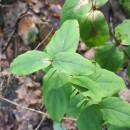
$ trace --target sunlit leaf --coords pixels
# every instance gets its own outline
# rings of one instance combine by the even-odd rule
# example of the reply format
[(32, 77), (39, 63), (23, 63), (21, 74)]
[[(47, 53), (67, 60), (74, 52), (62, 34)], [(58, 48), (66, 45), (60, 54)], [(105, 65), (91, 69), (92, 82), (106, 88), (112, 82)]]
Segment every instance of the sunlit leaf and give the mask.
[(93, 73), (94, 73), (95, 69), (94, 70), (94, 66), (90, 60), (84, 58), (80, 55), (76, 53), (67, 52), (63, 52), (58, 54), (54, 57), (52, 64), (52, 66), (60, 71), (64, 72), (71, 75), (89, 75)]
[[(95, 10), (96, 11), (91, 10), (92, 8), (92, 1), (86, 0), (67, 0), (64, 5), (61, 17), (61, 23), (69, 19), (77, 19), (79, 23), (80, 27), (80, 35), (83, 40), (86, 44), (86, 45), (91, 46), (100, 46), (104, 44), (109, 37), (109, 29), (106, 21), (102, 13), (102, 12)], [(106, 3), (106, 0), (102, 1), (96, 1), (96, 5), (98, 6), (103, 4)]]
[(46, 48), (47, 53), (52, 56), (54, 56), (54, 55), (59, 53), (60, 52), (75, 52), (77, 49), (79, 41), (79, 25), (77, 20), (69, 20), (65, 22), (56, 32), (49, 43)]
[(108, 0), (91, 0), (93, 1), (93, 5), (97, 8), (99, 8), (108, 2)]
[(64, 23), (66, 20), (71, 19), (77, 19), (80, 23), (84, 21), (86, 19), (84, 19), (89, 11), (90, 11), (92, 7), (92, 3), (91, 0), (66, 0), (63, 7), (61, 17), (61, 23)]
[(41, 69), (45, 69), (47, 67), (51, 64), (51, 60), (49, 56), (44, 52), (39, 51), (35, 50), (31, 51), (29, 51), (21, 55), (20, 55), (16, 58), (14, 60), (11, 64), (10, 67), (11, 72), (15, 74), (23, 75), (30, 74)]

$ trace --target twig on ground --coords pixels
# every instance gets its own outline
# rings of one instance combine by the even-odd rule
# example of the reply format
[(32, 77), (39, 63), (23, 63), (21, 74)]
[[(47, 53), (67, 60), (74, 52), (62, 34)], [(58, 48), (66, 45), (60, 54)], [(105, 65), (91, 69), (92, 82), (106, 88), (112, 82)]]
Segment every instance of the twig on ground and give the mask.
[(0, 98), (1, 99), (16, 106), (20, 107), (27, 110), (35, 112), (40, 114), (45, 115), (48, 117), (49, 115), (48, 114), (34, 109), (25, 107), (18, 104), (8, 99), (1, 97)]
[[(40, 111), (30, 108), (25, 107), (18, 104), (10, 100), (3, 97), (0, 97), (0, 99), (1, 99), (16, 106), (20, 107), (27, 110), (41, 114), (47, 117), (50, 117), (49, 114), (48, 114), (44, 112)], [(64, 117), (63, 120), (67, 120), (76, 121), (76, 119), (67, 117)]]
[(39, 47), (40, 46), (41, 46), (48, 37), (49, 37), (53, 30), (53, 27), (50, 32), (48, 34), (44, 39), (43, 41), (39, 43), (37, 47), (35, 49), (36, 51)]
[(35, 129), (35, 130), (39, 130), (40, 127), (44, 120), (45, 120), (46, 116), (45, 114), (42, 118), (42, 119), (38, 125)]

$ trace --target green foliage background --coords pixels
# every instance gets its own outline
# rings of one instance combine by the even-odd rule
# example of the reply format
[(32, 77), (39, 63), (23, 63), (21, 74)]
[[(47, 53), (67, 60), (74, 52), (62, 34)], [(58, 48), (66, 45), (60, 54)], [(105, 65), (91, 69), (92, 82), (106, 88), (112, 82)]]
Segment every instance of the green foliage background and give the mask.
[[(118, 3), (123, 9), (126, 13), (130, 13), (130, 0), (117, 0)], [(130, 17), (130, 14), (129, 15)]]

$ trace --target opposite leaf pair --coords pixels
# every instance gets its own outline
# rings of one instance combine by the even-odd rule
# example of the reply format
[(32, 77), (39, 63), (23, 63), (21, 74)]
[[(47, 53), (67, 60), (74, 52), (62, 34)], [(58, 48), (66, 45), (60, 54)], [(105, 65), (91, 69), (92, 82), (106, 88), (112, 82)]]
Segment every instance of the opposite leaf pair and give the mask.
[[(71, 86), (69, 87), (67, 86), (71, 83), (69, 81), (65, 82), (71, 74), (72, 75), (88, 75), (93, 74), (95, 70), (94, 66), (91, 61), (88, 60), (84, 58), (75, 52), (78, 46), (79, 38), (79, 33), (78, 22), (75, 20), (67, 20), (62, 26), (54, 35), (47, 47), (46, 46), (45, 52), (37, 51), (38, 50), (30, 51), (29, 51), (17, 57), (10, 66), (12, 73), (17, 74), (22, 74), (20, 75), (28, 74), (32, 73), (41, 69), (47, 71), (47, 69), (50, 69), (47, 74), (44, 78), (44, 91), (45, 105), (48, 109), (49, 112), (49, 107), (51, 110), (54, 109), (47, 106), (53, 102), (49, 102), (47, 96), (49, 95), (50, 98), (57, 100), (57, 104), (58, 102), (58, 98), (61, 99), (63, 98), (62, 102), (59, 102), (64, 104), (67, 99), (67, 104), (69, 103), (70, 94), (68, 100), (66, 96), (66, 95), (70, 93), (71, 95)], [(60, 121), (64, 114), (65, 114), (67, 106), (68, 105), (65, 105), (66, 107), (62, 108), (64, 109), (60, 111), (59, 112), (61, 116), (55, 118), (56, 121)], [(57, 114), (56, 110), (55, 112), (51, 112), (49, 113), (50, 115)], [(49, 75), (49, 79), (47, 78)], [(61, 106), (65, 106), (63, 105), (61, 105)], [(47, 90), (46, 88), (47, 85)], [(69, 90), (67, 89), (70, 88)]]

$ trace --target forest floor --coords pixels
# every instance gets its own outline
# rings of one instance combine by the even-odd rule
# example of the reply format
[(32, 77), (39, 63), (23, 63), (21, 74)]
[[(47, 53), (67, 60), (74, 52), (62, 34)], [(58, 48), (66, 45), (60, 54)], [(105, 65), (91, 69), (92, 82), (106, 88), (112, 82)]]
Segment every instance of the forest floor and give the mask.
[[(48, 3), (48, 0), (41, 1), (33, 0), (29, 0), (26, 2), (23, 0), (0, 0), (1, 4), (0, 5), (0, 130), (53, 130), (53, 129), (57, 130), (55, 124), (47, 115), (46, 117), (46, 111), (43, 105), (41, 90), (42, 84), (42, 77), (44, 73), (40, 71), (31, 75), (25, 76), (19, 76), (11, 74), (9, 67), (14, 58), (20, 54), (33, 49), (43, 50), (45, 46), (48, 42), (55, 31), (59, 26), (59, 22), (61, 10), (62, 10), (63, 0), (50, 0)], [(94, 58), (95, 48), (88, 48), (81, 42), (77, 51), (85, 57), (93, 60)], [(68, 117), (61, 122), (61, 125), (68, 130), (77, 130), (74, 119)], [(129, 102), (130, 102), (130, 90), (127, 88), (121, 92), (120, 96)], [(129, 87), (129, 81), (125, 74), (123, 70), (119, 73), (125, 80)], [(63, 130), (65, 129), (58, 129)]]

